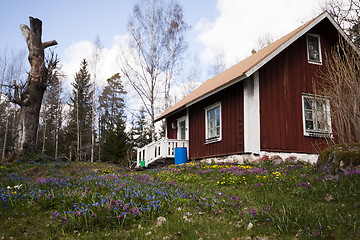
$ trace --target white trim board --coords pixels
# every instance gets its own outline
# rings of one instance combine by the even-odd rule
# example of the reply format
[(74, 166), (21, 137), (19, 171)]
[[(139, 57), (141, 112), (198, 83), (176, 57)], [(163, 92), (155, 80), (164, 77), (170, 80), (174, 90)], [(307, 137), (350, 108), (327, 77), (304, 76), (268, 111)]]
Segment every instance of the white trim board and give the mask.
[(244, 142), (244, 152), (260, 153), (260, 107), (259, 84), (259, 73), (258, 71), (253, 74), (253, 77), (247, 78), (244, 82)]

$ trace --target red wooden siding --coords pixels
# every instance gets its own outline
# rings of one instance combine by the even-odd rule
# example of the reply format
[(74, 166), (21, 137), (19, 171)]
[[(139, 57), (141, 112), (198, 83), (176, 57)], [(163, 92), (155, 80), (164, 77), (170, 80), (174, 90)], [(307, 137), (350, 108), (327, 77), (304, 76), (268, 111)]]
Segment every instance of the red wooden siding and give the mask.
[(313, 93), (313, 80), (318, 81), (319, 70), (324, 70), (325, 52), (329, 53), (331, 47), (337, 40), (337, 31), (330, 24), (328, 20), (325, 20), (309, 31), (311, 33), (320, 34), (323, 65), (309, 64), (307, 58), (306, 35), (304, 35), (260, 69), (259, 73), (260, 81), (260, 125), (261, 137), (260, 142), (261, 146), (261, 150), (270, 151), (316, 153), (321, 149), (325, 147), (326, 143), (324, 139), (312, 137), (305, 137), (303, 133), (302, 98), (302, 93)]
[(184, 109), (172, 115), (167, 118), (166, 117), (167, 129), (167, 138), (170, 139), (177, 139), (177, 129), (172, 129), (172, 124), (176, 124), (174, 125), (177, 126), (177, 119), (178, 119), (186, 115), (186, 110)]
[[(244, 137), (243, 114), (243, 83), (240, 82), (212, 96), (189, 107), (189, 126), (190, 130), (189, 135), (189, 141), (190, 149), (189, 158), (196, 159), (224, 155), (239, 153), (244, 152)], [(222, 130), (222, 140), (219, 142), (205, 144), (205, 108), (218, 102), (221, 102)]]

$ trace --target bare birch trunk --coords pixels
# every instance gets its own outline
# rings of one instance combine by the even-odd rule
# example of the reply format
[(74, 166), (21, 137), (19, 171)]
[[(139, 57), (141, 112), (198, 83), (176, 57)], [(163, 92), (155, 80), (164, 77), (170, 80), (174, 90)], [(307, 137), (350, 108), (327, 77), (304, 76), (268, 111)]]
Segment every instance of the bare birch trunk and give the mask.
[(61, 90), (59, 87), (58, 92), (58, 100), (56, 112), (56, 116), (55, 121), (56, 121), (55, 128), (55, 158), (59, 157), (58, 156), (58, 151), (59, 137), (59, 133), (60, 123), (59, 125), (60, 119), (60, 113), (61, 109), (60, 104), (60, 98)]
[(80, 136), (79, 115), (79, 99), (78, 92), (77, 90), (77, 94), (76, 96), (77, 100), (76, 109), (76, 117), (77, 133), (77, 149), (76, 160), (79, 161), (80, 161), (81, 157), (80, 156), (80, 151), (81, 147)]
[(5, 155), (6, 151), (7, 139), (8, 130), (9, 118), (9, 111), (7, 107), (6, 108), (6, 119), (5, 130), (4, 141), (3, 146), (2, 157), (2, 161), (5, 161)]
[[(42, 141), (43, 139), (42, 146), (42, 153), (43, 155), (45, 151), (46, 135), (46, 128), (47, 126), (46, 121), (47, 115), (46, 117), (47, 106), (45, 102), (45, 98), (44, 100), (44, 117), (43, 115), (44, 121), (43, 137)], [(46, 96), (45, 97), (46, 99)]]

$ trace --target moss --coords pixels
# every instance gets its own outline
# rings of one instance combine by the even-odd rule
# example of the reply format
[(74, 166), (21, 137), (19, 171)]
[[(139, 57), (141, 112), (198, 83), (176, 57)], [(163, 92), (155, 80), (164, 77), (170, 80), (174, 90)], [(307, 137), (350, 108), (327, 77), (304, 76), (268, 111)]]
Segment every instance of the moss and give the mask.
[(339, 167), (341, 162), (343, 163), (345, 167), (351, 165), (359, 165), (360, 163), (360, 144), (358, 143), (353, 142), (351, 143), (346, 143), (334, 145), (327, 148), (322, 151), (319, 156), (319, 160), (318, 164), (323, 164), (332, 159), (331, 156), (335, 156), (336, 158), (334, 163), (335, 167)]

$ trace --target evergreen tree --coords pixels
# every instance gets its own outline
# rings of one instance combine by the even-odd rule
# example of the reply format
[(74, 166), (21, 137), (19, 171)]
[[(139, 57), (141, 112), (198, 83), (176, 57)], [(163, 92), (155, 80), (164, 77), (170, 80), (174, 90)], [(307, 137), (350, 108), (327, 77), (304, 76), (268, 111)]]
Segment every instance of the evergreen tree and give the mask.
[(125, 131), (126, 125), (126, 118), (124, 114), (124, 108), (125, 106), (123, 97), (126, 93), (123, 87), (120, 76), (118, 73), (107, 79), (107, 84), (103, 90), (101, 95), (99, 99), (99, 108), (101, 116), (100, 120), (101, 136), (101, 144), (102, 160), (111, 162), (115, 163), (119, 163), (123, 165), (127, 165), (126, 156), (127, 151), (129, 147), (128, 143), (128, 139), (127, 135)]
[(146, 112), (144, 108), (141, 108), (138, 116), (136, 116), (135, 127), (134, 125), (132, 131), (133, 141), (133, 145), (138, 148), (140, 148), (146, 145), (151, 142), (151, 132), (147, 122), (145, 114)]
[(92, 95), (90, 79), (90, 75), (87, 68), (88, 65), (86, 60), (83, 58), (79, 72), (77, 72), (75, 76), (75, 80), (72, 84), (73, 88), (72, 94), (70, 98), (70, 105), (71, 107), (68, 126), (67, 125), (65, 140), (68, 144), (69, 158), (72, 159), (72, 156), (75, 155), (77, 160), (88, 160), (90, 152), (91, 144), (91, 128), (92, 112), (91, 103)]

